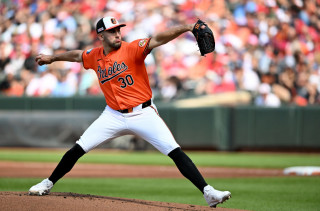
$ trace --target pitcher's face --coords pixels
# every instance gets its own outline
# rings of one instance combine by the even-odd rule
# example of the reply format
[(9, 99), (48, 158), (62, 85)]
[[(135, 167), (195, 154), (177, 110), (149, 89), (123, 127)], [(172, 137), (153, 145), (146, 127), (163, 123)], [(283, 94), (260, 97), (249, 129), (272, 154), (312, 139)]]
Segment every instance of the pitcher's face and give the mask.
[(100, 33), (99, 36), (101, 41), (105, 43), (112, 48), (117, 49), (119, 49), (121, 46), (121, 34), (120, 27), (116, 27), (116, 28), (111, 29)]

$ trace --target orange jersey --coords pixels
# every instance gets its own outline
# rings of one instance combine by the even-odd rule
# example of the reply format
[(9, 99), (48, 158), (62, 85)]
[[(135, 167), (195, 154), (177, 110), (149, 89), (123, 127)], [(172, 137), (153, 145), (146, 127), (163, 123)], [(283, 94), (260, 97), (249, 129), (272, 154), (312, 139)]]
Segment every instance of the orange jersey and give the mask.
[(149, 84), (149, 80), (144, 61), (150, 50), (147, 49), (150, 39), (150, 38), (146, 39), (140, 39), (129, 43), (122, 41), (121, 47), (105, 56), (103, 52), (103, 47), (94, 48), (83, 52), (82, 55), (83, 65), (85, 69), (92, 69), (96, 72), (100, 86), (103, 92), (108, 106), (115, 110), (132, 108), (152, 98), (152, 92)]

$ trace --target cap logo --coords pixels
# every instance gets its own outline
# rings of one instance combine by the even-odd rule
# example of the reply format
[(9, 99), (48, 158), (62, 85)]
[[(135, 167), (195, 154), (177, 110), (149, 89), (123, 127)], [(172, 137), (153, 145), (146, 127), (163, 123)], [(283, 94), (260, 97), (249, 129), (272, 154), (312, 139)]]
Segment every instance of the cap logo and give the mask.
[(98, 29), (98, 33), (104, 30), (104, 28), (102, 27)]
[(112, 24), (116, 24), (117, 22), (115, 18), (111, 18), (111, 22)]

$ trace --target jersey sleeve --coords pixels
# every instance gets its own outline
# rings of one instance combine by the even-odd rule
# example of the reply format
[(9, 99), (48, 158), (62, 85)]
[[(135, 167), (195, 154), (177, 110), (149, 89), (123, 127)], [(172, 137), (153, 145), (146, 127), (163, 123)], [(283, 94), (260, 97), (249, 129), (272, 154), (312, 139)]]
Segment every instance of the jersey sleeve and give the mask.
[(95, 64), (97, 59), (96, 58), (98, 53), (98, 49), (96, 48), (92, 48), (94, 49), (91, 49), (83, 51), (82, 55), (83, 67), (86, 69), (94, 69)]
[(130, 50), (133, 56), (134, 55), (136, 56), (134, 57), (138, 60), (143, 60), (147, 57), (146, 56), (152, 51), (148, 49), (149, 43), (151, 39), (152, 38), (147, 38), (143, 39), (139, 39), (134, 41), (130, 43)]

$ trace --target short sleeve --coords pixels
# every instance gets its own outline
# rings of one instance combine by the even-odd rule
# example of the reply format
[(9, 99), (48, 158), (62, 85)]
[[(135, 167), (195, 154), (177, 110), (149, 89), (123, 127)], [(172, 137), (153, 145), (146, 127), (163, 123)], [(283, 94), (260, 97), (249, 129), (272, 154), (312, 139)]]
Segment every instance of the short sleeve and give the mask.
[(96, 59), (98, 52), (98, 48), (93, 48), (95, 49), (91, 49), (83, 51), (82, 55), (83, 67), (86, 69), (94, 69), (94, 65), (95, 65), (97, 59)]
[(146, 56), (152, 51), (148, 49), (149, 43), (151, 39), (152, 38), (147, 38), (143, 39), (139, 39), (134, 41), (130, 43), (131, 50), (134, 56), (135, 54), (137, 60), (143, 60), (147, 57)]

